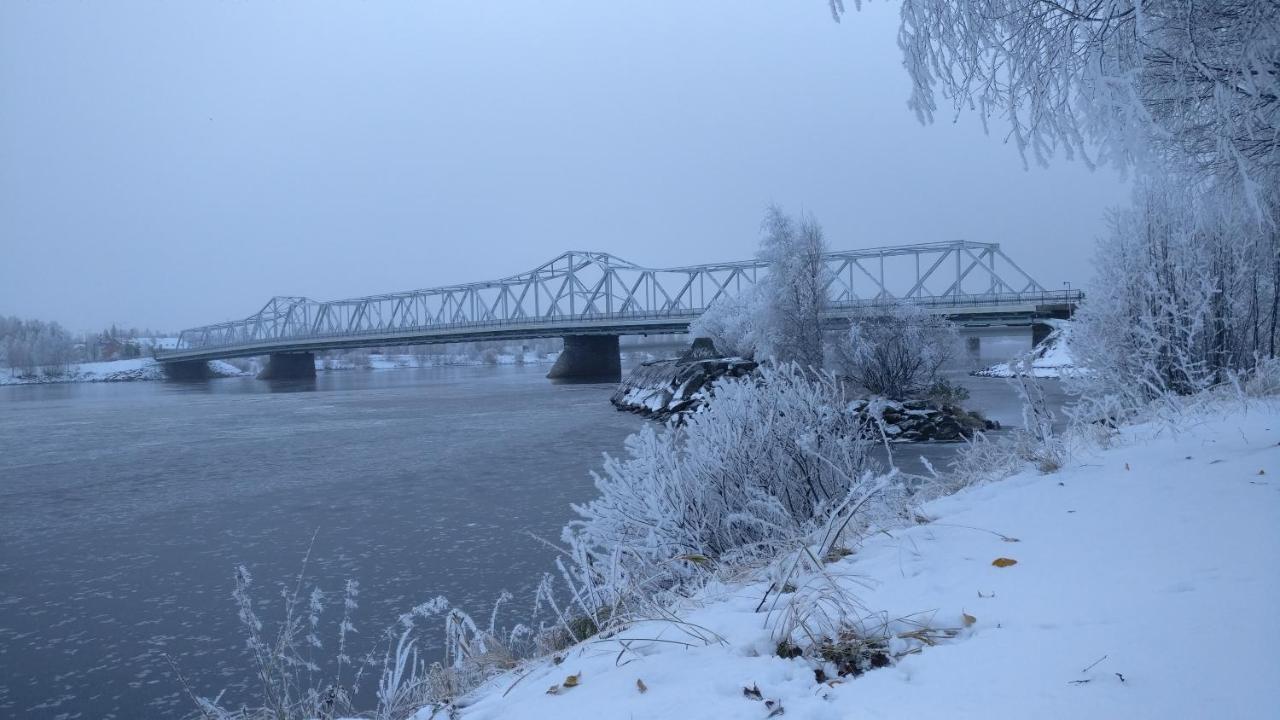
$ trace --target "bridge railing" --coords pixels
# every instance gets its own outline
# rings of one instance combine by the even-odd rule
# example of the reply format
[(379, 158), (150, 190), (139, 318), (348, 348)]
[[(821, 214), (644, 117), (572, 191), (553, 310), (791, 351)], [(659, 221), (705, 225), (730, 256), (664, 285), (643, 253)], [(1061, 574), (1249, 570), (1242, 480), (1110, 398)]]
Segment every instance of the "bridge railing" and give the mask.
[[(156, 359), (202, 351), (234, 353), (255, 350), (268, 352), (273, 348), (295, 346), (302, 344), (321, 346), (327, 343), (351, 344), (354, 340), (369, 340), (368, 345), (430, 343), (437, 337), (453, 337), (464, 334), (497, 335), (506, 330), (515, 333), (544, 328), (547, 336), (572, 333), (573, 329), (588, 332), (617, 324), (643, 332), (646, 326), (664, 327), (697, 319), (707, 308), (677, 308), (659, 311), (584, 312), (579, 314), (423, 324), (416, 326), (324, 332), (303, 332), (227, 343), (223, 342), (192, 343), (181, 338), (176, 348), (156, 353)], [(919, 297), (908, 300), (896, 298), (868, 298), (829, 303), (827, 314), (835, 317), (869, 307), (881, 307), (904, 302), (928, 308), (946, 314), (969, 308), (978, 313), (995, 312), (995, 308), (1022, 305), (1076, 305), (1083, 297), (1083, 292), (1072, 290), (1038, 291), (952, 295), (941, 297)]]

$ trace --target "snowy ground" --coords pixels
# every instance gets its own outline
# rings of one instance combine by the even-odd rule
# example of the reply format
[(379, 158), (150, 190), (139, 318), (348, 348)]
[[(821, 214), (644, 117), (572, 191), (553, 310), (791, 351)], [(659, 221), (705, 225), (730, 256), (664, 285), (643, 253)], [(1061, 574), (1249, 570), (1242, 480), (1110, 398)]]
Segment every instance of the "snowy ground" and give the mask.
[[(1256, 404), (1247, 411), (1237, 406), (1176, 435), (1146, 427), (1128, 430), (1125, 446), (1097, 453), (1053, 475), (1030, 472), (933, 502), (924, 508), (928, 523), (868, 539), (852, 556), (830, 566), (872, 611), (960, 631), (955, 637), (898, 659), (894, 665), (836, 684), (818, 683), (812, 660), (779, 658), (763, 613), (755, 612), (766, 585), (753, 584), (717, 590), (682, 618), (723, 636), (724, 644), (702, 645), (667, 621), (638, 625), (613, 639), (568, 650), (559, 666), (546, 662), (489, 683), (462, 718), (767, 718), (776, 706), (744, 696), (744, 687), (756, 687), (794, 718), (1274, 718), (1280, 696), (1280, 487), (1280, 406)], [(549, 695), (547, 689), (580, 672), (576, 686)], [(993, 566), (1001, 557), (1017, 560), (1011, 567)], [(897, 651), (914, 645), (898, 639)]]
[[(1075, 370), (1075, 363), (1070, 347), (1070, 322), (1065, 321), (1049, 320), (1056, 328), (1031, 352), (1031, 375), (1040, 378), (1058, 378)], [(1014, 363), (1005, 361), (972, 373), (977, 376), (990, 377), (1011, 377), (1015, 376)]]
[[(0, 385), (82, 382), (116, 382), (165, 379), (164, 372), (160, 365), (150, 358), (138, 358), (124, 360), (83, 363), (72, 366), (68, 374), (40, 375), (33, 377), (15, 377), (9, 369), (0, 367)], [(218, 376), (236, 376), (244, 374), (232, 365), (219, 361), (211, 361), (209, 365), (212, 373)]]

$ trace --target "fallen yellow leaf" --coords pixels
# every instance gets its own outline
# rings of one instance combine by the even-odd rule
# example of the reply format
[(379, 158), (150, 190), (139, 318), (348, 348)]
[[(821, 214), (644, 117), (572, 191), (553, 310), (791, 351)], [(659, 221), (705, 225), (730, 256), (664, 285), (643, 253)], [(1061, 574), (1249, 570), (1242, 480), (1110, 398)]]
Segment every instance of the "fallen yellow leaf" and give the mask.
[(1002, 568), (1011, 566), (1017, 564), (1016, 560), (1009, 558), (1001, 557), (994, 560), (991, 565)]

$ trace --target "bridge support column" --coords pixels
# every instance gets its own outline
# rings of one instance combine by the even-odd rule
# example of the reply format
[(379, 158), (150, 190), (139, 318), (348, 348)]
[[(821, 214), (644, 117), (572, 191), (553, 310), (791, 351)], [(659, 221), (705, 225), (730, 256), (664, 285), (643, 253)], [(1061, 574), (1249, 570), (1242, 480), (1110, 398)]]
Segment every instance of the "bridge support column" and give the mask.
[(298, 352), (294, 353), (276, 353), (269, 356), (267, 364), (259, 374), (257, 378), (266, 380), (287, 379), (311, 379), (316, 377), (314, 353), (309, 352)]
[(555, 364), (547, 375), (549, 379), (566, 382), (609, 382), (616, 383), (621, 381), (621, 366), (619, 350), (619, 337), (615, 335), (570, 335), (564, 337), (564, 347)]
[(171, 380), (188, 381), (209, 379), (212, 375), (207, 361), (197, 360), (166, 362), (161, 364), (166, 377)]
[(1039, 346), (1048, 336), (1052, 332), (1054, 328), (1048, 324), (1040, 323), (1036, 323), (1032, 325), (1032, 339), (1033, 347)]

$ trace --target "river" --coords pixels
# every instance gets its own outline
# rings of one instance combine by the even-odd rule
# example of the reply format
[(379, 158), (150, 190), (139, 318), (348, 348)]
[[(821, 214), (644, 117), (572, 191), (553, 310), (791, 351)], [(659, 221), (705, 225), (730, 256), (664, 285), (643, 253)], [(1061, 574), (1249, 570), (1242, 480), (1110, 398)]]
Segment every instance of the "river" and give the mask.
[[(236, 377), (195, 384), (159, 383), (81, 384), (0, 387), (0, 716), (88, 718), (176, 717), (193, 709), (164, 658), (171, 655), (194, 690), (211, 696), (225, 688), (233, 700), (251, 673), (232, 597), (234, 566), (244, 563), (255, 576), (257, 609), (269, 625), (280, 615), (279, 588), (297, 575), (310, 545), (307, 583), (337, 593), (348, 578), (360, 582), (357, 646), (364, 651), (408, 607), (440, 595), (483, 616), (502, 589), (514, 594), (508, 618), (527, 616), (539, 575), (551, 567), (552, 552), (530, 536), (553, 539), (572, 514), (568, 503), (589, 500), (595, 494), (588, 471), (645, 421), (609, 406), (610, 385), (553, 385), (544, 379), (545, 367), (500, 366), (322, 373), (315, 381), (281, 384)], [(973, 406), (1008, 424), (1019, 420), (1017, 399), (1004, 381), (966, 377)], [(335, 594), (322, 627), (330, 628), (341, 608)], [(937, 464), (951, 448), (920, 447)]]

